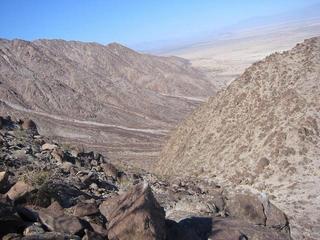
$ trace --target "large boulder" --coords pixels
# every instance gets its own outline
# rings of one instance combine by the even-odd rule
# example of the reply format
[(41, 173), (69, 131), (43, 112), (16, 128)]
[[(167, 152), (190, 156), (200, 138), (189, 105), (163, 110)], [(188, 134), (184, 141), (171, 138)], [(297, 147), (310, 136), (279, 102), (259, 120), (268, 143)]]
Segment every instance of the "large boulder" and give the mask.
[(149, 240), (160, 240), (165, 239), (166, 235), (165, 226), (165, 213), (162, 207), (158, 203), (154, 197), (149, 185), (145, 184), (140, 184), (135, 186), (129, 191), (126, 193), (103, 202), (100, 206), (100, 212), (108, 219), (108, 238), (111, 240), (136, 240), (140, 239)]
[(240, 219), (233, 218), (215, 217), (214, 218), (208, 217), (192, 217), (181, 220), (179, 223), (169, 220), (166, 221), (167, 233), (167, 240), (190, 240), (188, 239), (197, 240), (207, 239), (216, 240), (246, 240), (250, 239), (255, 240), (291, 240), (290, 234), (281, 232), (264, 226), (252, 224), (247, 222)]
[(285, 233), (290, 233), (289, 224), (287, 217), (284, 213), (270, 202), (268, 198), (264, 193), (259, 196), (252, 194), (236, 194), (227, 201), (226, 211), (228, 215), (255, 225), (262, 225), (266, 226), (280, 230)]
[(249, 239), (260, 240), (291, 240), (290, 234), (279, 232), (264, 226), (259, 225), (251, 224), (245, 221), (239, 219), (225, 218), (212, 218), (212, 229), (211, 233), (206, 236), (210, 239), (215, 240), (245, 240)]
[(266, 217), (264, 212), (264, 208), (262, 203), (259, 199), (259, 198), (252, 194), (237, 194), (233, 196), (227, 201), (227, 203), (226, 210), (228, 214), (229, 215), (236, 218), (246, 221), (253, 224), (261, 225), (265, 225), (266, 221)]
[(73, 215), (79, 217), (83, 217), (93, 215), (99, 213), (99, 211), (98, 207), (96, 203), (91, 203), (79, 202), (74, 208), (74, 210)]
[(63, 208), (68, 208), (78, 203), (80, 199), (86, 199), (91, 197), (84, 192), (80, 190), (75, 186), (68, 183), (64, 182), (60, 179), (52, 179), (47, 182), (40, 187), (37, 192), (36, 192), (29, 197), (29, 202), (33, 202), (37, 205), (43, 207), (48, 207), (53, 201), (57, 201)]
[(39, 213), (39, 218), (42, 224), (46, 226), (50, 231), (53, 231), (62, 233), (71, 234), (73, 235), (79, 233), (83, 230), (83, 227), (81, 223), (78, 218), (73, 216), (65, 215), (63, 210), (61, 206), (56, 202), (53, 203), (53, 204), (46, 209), (40, 210)]

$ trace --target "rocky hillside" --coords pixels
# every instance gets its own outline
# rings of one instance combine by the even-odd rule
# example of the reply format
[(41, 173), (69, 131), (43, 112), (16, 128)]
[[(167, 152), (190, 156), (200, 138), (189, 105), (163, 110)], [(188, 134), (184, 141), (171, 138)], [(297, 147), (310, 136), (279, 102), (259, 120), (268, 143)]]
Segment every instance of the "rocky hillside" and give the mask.
[(197, 176), (203, 179), (213, 179), (227, 186), (263, 191), (269, 194), (279, 206), (289, 217), (292, 227), (292, 234), (297, 239), (320, 239), (320, 200), (319, 196), (320, 186), (320, 90), (320, 37), (306, 40), (289, 51), (273, 54), (248, 68), (242, 76), (237, 79), (224, 91), (220, 92), (191, 115), (172, 135), (162, 154), (158, 169), (159, 172), (172, 175)]
[(126, 155), (127, 150), (134, 153), (141, 152), (155, 152), (159, 151), (160, 140), (163, 135), (197, 106), (202, 100), (215, 93), (215, 88), (200, 71), (192, 67), (187, 60), (175, 57), (158, 57), (139, 53), (115, 43), (104, 46), (100, 44), (58, 40), (39, 40), (31, 42), (20, 40), (8, 40), (0, 39), (0, 113), (5, 114), (14, 114), (38, 119), (39, 129), (43, 134), (56, 136), (84, 144), (104, 148), (109, 145), (109, 151)]
[(191, 178), (173, 178), (164, 180), (149, 173), (126, 166), (116, 167), (104, 156), (95, 152), (85, 152), (73, 147), (60, 144), (38, 134), (36, 123), (30, 120), (13, 120), (9, 117), (0, 118), (0, 238), (6, 240), (30, 240), (41, 239), (48, 240), (71, 239), (96, 240), (102, 239), (117, 240), (203, 240), (207, 239), (220, 240), (237, 239), (272, 240), (290, 240), (290, 227), (286, 215), (271, 203), (263, 194), (255, 195), (243, 192), (228, 192), (212, 181), (202, 181)]

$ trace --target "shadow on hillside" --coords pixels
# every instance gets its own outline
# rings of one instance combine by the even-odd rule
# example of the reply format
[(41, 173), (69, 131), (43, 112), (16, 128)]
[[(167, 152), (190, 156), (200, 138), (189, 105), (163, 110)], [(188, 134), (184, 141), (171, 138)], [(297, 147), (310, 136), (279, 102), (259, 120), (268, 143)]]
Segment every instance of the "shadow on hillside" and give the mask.
[(190, 217), (192, 218), (187, 218), (182, 220), (178, 223), (172, 220), (166, 220), (166, 225), (168, 233), (168, 237), (167, 240), (179, 239), (190, 240), (207, 240), (209, 236), (213, 235), (212, 234), (212, 230), (213, 222), (212, 218), (208, 217)]

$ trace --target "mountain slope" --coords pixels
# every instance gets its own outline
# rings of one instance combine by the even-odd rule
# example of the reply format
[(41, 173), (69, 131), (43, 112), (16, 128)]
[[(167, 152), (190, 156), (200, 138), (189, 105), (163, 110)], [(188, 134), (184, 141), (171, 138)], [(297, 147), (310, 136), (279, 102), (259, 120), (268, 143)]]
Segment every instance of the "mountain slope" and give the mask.
[(169, 174), (196, 175), (203, 178), (214, 178), (222, 182), (226, 185), (242, 188), (257, 189), (271, 194), (277, 204), (288, 214), (293, 226), (293, 235), (298, 239), (320, 239), (320, 211), (319, 207), (320, 175), (320, 81), (320, 38), (312, 38), (286, 52), (273, 54), (262, 61), (255, 63), (249, 68), (224, 91), (219, 92), (190, 116), (172, 135), (162, 154), (158, 169), (162, 173)]
[[(13, 112), (16, 114), (41, 116), (40, 129), (44, 134), (57, 136), (78, 141), (81, 135), (82, 144), (100, 145), (100, 147), (124, 144), (132, 151), (144, 151), (146, 145), (150, 145), (153, 151), (158, 151), (161, 144), (158, 133), (164, 133), (182, 119), (200, 103), (192, 98), (202, 100), (215, 92), (214, 88), (200, 71), (190, 66), (187, 60), (173, 57), (168, 58), (141, 54), (115, 43), (104, 46), (100, 44), (58, 40), (39, 40), (32, 42), (20, 40), (0, 40), (0, 109), (3, 114), (9, 114)], [(139, 129), (139, 132), (131, 129)], [(93, 122), (98, 124), (87, 124)]]

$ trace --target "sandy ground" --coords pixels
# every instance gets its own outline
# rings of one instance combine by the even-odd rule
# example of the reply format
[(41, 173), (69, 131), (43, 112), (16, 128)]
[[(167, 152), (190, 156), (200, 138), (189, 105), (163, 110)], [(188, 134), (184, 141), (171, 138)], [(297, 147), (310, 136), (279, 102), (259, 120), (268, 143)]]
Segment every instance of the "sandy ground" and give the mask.
[(290, 49), (295, 46), (298, 42), (302, 42), (305, 39), (320, 35), (320, 18), (300, 23), (287, 23), (276, 26), (278, 27), (268, 26), (244, 30), (240, 30), (231, 34), (228, 38), (218, 39), (190, 45), (187, 47), (164, 53), (164, 55), (174, 55), (189, 59), (194, 66), (204, 69), (211, 78), (213, 83), (220, 89), (225, 88), (228, 84), (242, 73), (248, 67), (253, 63), (260, 60), (274, 52), (279, 52)]

